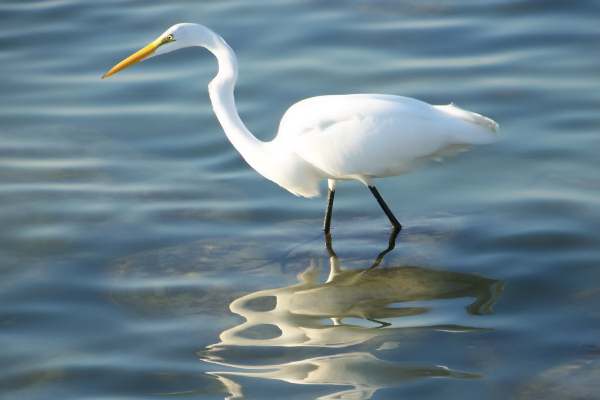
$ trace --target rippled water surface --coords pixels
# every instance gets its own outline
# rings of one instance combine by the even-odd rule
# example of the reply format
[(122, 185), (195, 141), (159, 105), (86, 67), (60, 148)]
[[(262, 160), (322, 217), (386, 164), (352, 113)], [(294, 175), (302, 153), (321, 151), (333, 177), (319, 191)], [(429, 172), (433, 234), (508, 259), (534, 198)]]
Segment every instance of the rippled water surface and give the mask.
[[(598, 2), (524, 1), (279, 1), (251, 2), (11, 0), (0, 3), (0, 343), (0, 397), (9, 399), (225, 398), (356, 399), (539, 399), (600, 398), (600, 174), (600, 31)], [(210, 108), (206, 87), (217, 67), (208, 52), (191, 48), (151, 60), (104, 81), (101, 73), (175, 22), (201, 22), (223, 35), (239, 55), (240, 71), (237, 99), (241, 116), (260, 139), (271, 139), (283, 112), (297, 100), (319, 94), (373, 92), (408, 95), (438, 104), (453, 103), (495, 118), (502, 126), (503, 141), (377, 184), (404, 227), (394, 248), (376, 269), (368, 269), (388, 246), (389, 224), (368, 191), (358, 183), (339, 184), (329, 253), (320, 229), (325, 200), (296, 198), (249, 169), (225, 138)]]

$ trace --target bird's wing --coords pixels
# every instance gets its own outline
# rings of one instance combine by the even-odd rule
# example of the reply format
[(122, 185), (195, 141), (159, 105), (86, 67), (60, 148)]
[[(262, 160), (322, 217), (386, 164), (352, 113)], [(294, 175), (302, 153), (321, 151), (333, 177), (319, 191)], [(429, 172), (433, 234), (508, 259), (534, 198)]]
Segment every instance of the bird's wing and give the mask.
[(333, 177), (355, 178), (362, 176), (367, 178), (396, 175), (408, 170), (415, 161), (435, 155), (450, 146), (492, 142), (497, 126), (495, 122), (478, 114), (463, 110), (452, 105), (442, 106), (433, 106), (415, 99), (397, 96), (372, 94), (352, 95), (324, 96), (309, 98), (293, 105), (285, 114), (281, 121), (277, 138), (306, 161)]

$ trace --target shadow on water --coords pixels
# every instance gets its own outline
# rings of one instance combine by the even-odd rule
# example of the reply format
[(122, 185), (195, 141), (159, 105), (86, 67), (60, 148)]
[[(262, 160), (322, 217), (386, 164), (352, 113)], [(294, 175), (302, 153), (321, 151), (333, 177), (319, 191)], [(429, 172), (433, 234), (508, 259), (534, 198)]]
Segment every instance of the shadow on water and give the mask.
[[(222, 331), (219, 336), (220, 342), (208, 346), (198, 353), (200, 360), (223, 367), (227, 370), (206, 372), (220, 380), (231, 398), (243, 398), (245, 379), (281, 381), (301, 385), (321, 385), (350, 387), (318, 398), (323, 399), (343, 398), (368, 399), (379, 389), (398, 386), (405, 382), (423, 378), (440, 377), (460, 379), (479, 378), (480, 374), (456, 371), (437, 364), (408, 364), (383, 360), (368, 351), (356, 351), (356, 347), (375, 340), (383, 342), (380, 348), (395, 348), (402, 345), (402, 340), (429, 332), (452, 333), (466, 333), (485, 330), (487, 328), (453, 324), (451, 315), (458, 304), (470, 315), (482, 315), (490, 313), (503, 289), (502, 282), (469, 274), (436, 270), (414, 266), (377, 267), (384, 255), (392, 249), (396, 238), (393, 233), (387, 249), (380, 253), (375, 262), (364, 269), (344, 269), (328, 236), (325, 243), (329, 254), (329, 273), (324, 281), (320, 282), (321, 270), (314, 260), (298, 277), (298, 283), (288, 286), (255, 291), (237, 298), (230, 303), (230, 311), (244, 318), (244, 322)], [(284, 350), (279, 354), (273, 357), (273, 349)], [(289, 352), (290, 347), (300, 351)]]

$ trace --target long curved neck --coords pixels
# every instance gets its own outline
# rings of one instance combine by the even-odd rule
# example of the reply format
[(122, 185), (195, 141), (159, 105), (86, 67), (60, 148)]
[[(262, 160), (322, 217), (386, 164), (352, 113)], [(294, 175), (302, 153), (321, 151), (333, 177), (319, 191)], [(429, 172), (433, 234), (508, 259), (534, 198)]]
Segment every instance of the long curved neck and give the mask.
[(237, 60), (234, 52), (221, 37), (214, 33), (210, 45), (205, 47), (214, 54), (218, 61), (219, 72), (209, 85), (209, 94), (213, 109), (227, 137), (235, 148), (252, 168), (261, 173), (264, 169), (267, 153), (265, 143), (256, 138), (247, 128), (240, 118), (235, 104), (234, 91), (237, 75)]

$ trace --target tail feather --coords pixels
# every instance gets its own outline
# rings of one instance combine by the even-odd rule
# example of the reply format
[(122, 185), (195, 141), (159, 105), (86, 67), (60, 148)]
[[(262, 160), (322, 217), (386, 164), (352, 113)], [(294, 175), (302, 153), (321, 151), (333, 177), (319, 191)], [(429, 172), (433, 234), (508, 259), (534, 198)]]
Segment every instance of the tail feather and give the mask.
[(485, 128), (492, 133), (497, 133), (499, 129), (499, 124), (495, 121), (490, 118), (484, 116), (480, 114), (468, 111), (460, 108), (451, 103), (451, 104), (440, 106), (435, 106), (436, 108), (445, 113), (463, 120), (480, 126)]

